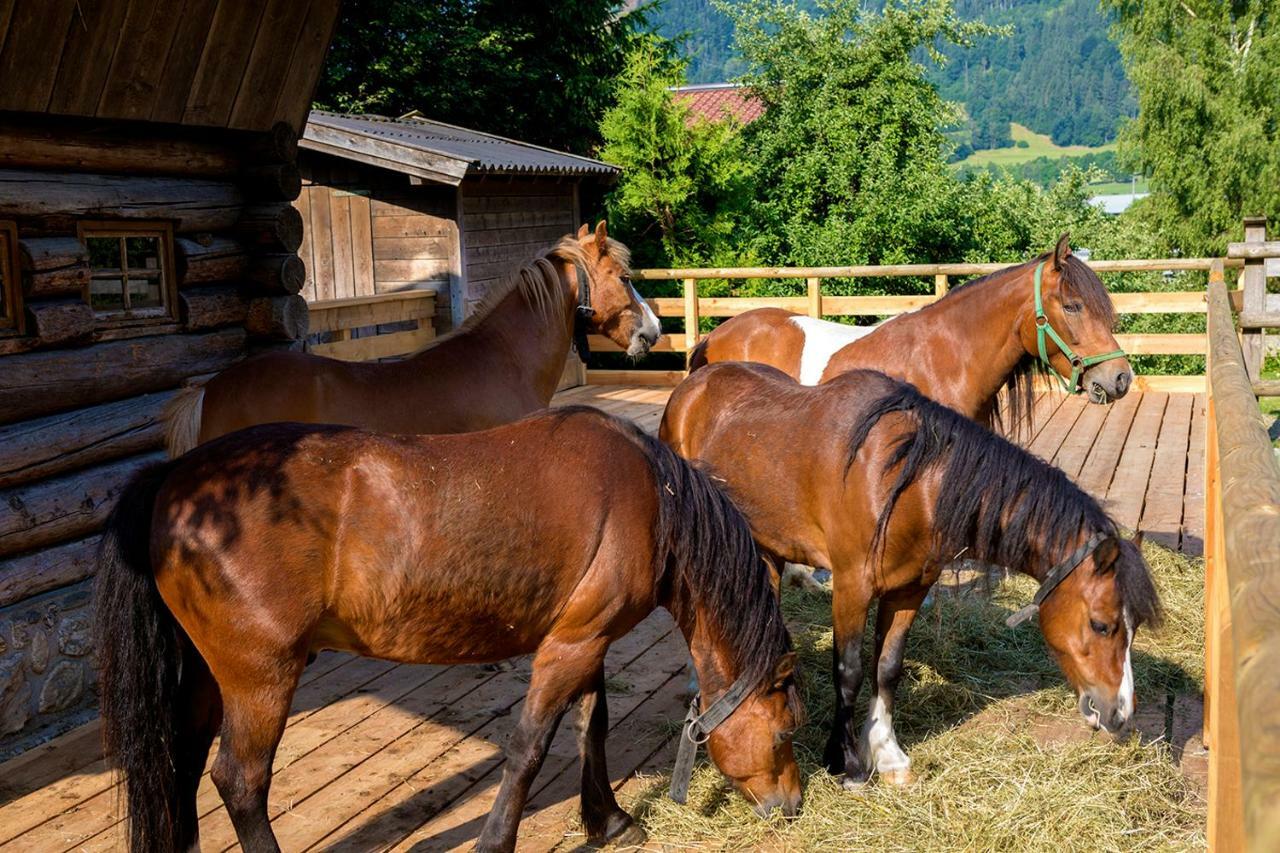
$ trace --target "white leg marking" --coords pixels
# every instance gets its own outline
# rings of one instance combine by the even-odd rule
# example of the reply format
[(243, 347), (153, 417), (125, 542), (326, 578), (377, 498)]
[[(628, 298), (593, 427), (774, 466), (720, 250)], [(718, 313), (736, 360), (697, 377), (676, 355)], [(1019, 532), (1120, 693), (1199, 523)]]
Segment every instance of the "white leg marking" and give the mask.
[(804, 342), (801, 356), (799, 382), (804, 385), (818, 385), (830, 358), (840, 349), (872, 332), (877, 326), (852, 326), (809, 317), (795, 316), (790, 320), (804, 332)]
[(893, 727), (891, 704), (877, 692), (868, 711), (868, 717), (861, 736), (859, 746), (864, 758), (876, 772), (882, 773), (907, 769), (910, 765), (910, 759), (899, 746)]

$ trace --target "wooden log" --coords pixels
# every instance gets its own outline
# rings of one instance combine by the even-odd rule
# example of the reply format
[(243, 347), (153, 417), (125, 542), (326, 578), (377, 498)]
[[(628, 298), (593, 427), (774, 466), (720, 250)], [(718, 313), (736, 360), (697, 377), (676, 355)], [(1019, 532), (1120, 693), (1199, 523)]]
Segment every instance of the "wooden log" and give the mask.
[(176, 392), (166, 390), (0, 427), (0, 488), (7, 488), (106, 461), (160, 448), (163, 436), (161, 417), (163, 409)]
[(1276, 240), (1268, 241), (1264, 240), (1255, 242), (1236, 242), (1228, 244), (1228, 258), (1252, 260), (1280, 257), (1280, 241)]
[(232, 238), (204, 235), (196, 239), (175, 239), (175, 261), (177, 268), (179, 288), (214, 282), (240, 282), (245, 277), (249, 262), (249, 252), (243, 244)]
[(301, 191), (301, 175), (296, 163), (275, 163), (267, 165), (251, 167), (245, 170), (242, 182), (246, 195), (250, 198), (260, 201), (291, 201), (297, 198)]
[(308, 308), (305, 299), (298, 295), (255, 298), (250, 303), (245, 325), (246, 330), (255, 338), (282, 341), (292, 341), (304, 339), (308, 332)]
[(222, 326), (243, 324), (247, 316), (249, 302), (235, 286), (223, 287), (207, 287), (182, 290), (179, 294), (179, 302), (182, 320), (187, 329), (193, 331), (209, 329)]
[(97, 566), (97, 550), (100, 537), (96, 535), (0, 561), (0, 607), (23, 601), (33, 596), (77, 582), (93, 575)]
[(232, 183), (195, 178), (141, 177), (43, 172), (20, 170), (0, 170), (0, 217), (25, 219), (24, 225), (44, 231), (74, 232), (77, 222), (85, 217), (174, 220), (176, 232), (223, 231), (234, 226), (243, 204), (243, 193)]
[(74, 298), (30, 304), (26, 306), (27, 322), (26, 331), (28, 335), (37, 338), (42, 346), (61, 345), (90, 340), (97, 323), (93, 309), (81, 299)]
[[(169, 133), (152, 125), (145, 134), (123, 130), (118, 126), (86, 126), (79, 122), (54, 122), (48, 126), (36, 127), (7, 123), (0, 130), (0, 168), (79, 171), (134, 174), (144, 165), (148, 174), (184, 176), (233, 178), (243, 163), (237, 153), (241, 146), (229, 140), (194, 140), (179, 132)], [(199, 132), (208, 138), (209, 128)]]
[(297, 158), (298, 135), (289, 123), (281, 121), (274, 124), (269, 131), (255, 135), (254, 140), (247, 145), (247, 161), (254, 163), (295, 163)]
[(80, 240), (72, 237), (52, 237), (48, 238), (28, 238), (19, 241), (24, 293), (28, 299), (36, 299), (83, 294), (89, 285), (90, 271), (87, 248)]
[(1280, 380), (1260, 380), (1252, 383), (1252, 390), (1255, 396), (1262, 397), (1280, 397)]
[(275, 295), (294, 295), (300, 292), (305, 282), (306, 270), (304, 264), (296, 254), (272, 254), (256, 256), (252, 259), (247, 274), (248, 281), (252, 282), (258, 292)]
[(160, 335), (109, 342), (87, 348), (35, 352), (6, 356), (0, 376), (0, 424), (11, 423), (149, 392), (175, 387), (189, 376), (221, 370), (242, 356), (245, 350), (246, 335), (243, 329), (232, 328), (199, 335)]
[(1238, 317), (1238, 324), (1241, 329), (1257, 329), (1280, 328), (1280, 314), (1255, 314), (1241, 313)]
[(0, 516), (0, 556), (9, 556), (75, 538), (85, 537), (99, 530), (123, 488), (137, 471), (166, 458), (164, 451), (156, 451), (74, 472), (67, 476), (0, 491), (0, 503), (9, 510)]
[(700, 334), (699, 299), (697, 291), (697, 282), (694, 278), (684, 279), (683, 286), (683, 299), (685, 334), (685, 352), (692, 351), (698, 342)]
[(304, 225), (301, 213), (289, 203), (280, 202), (247, 206), (236, 225), (236, 233), (246, 244), (273, 252), (280, 251), (296, 253), (301, 246), (304, 236)]

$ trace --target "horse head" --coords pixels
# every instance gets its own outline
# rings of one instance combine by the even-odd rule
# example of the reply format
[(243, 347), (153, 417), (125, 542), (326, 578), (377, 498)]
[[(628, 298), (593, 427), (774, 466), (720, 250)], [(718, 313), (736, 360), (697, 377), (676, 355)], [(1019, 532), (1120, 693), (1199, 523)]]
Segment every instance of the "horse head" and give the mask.
[(1085, 390), (1093, 403), (1108, 403), (1125, 396), (1132, 383), (1133, 372), (1113, 333), (1115, 318), (1114, 308), (1102, 282), (1088, 266), (1071, 253), (1068, 234), (1063, 233), (1053, 251), (1034, 266), (1034, 310), (1023, 316), (1019, 326), (1019, 336), (1027, 352), (1056, 374), (1069, 394)]
[(1136, 705), (1131, 653), (1135, 632), (1141, 623), (1158, 621), (1158, 603), (1149, 570), (1140, 551), (1141, 533), (1131, 542), (1109, 535), (1100, 543), (1040, 606), (1039, 613), (1041, 631), (1064, 673), (1077, 692), (1080, 712), (1089, 724), (1115, 734), (1123, 731), (1131, 720)]
[(585, 223), (576, 234), (587, 262), (586, 276), (587, 298), (579, 291), (579, 308), (588, 315), (586, 321), (590, 331), (606, 336), (633, 358), (642, 358), (657, 341), (661, 332), (657, 316), (635, 289), (631, 282), (628, 251), (621, 243), (608, 237), (606, 223), (602, 219), (592, 233)]

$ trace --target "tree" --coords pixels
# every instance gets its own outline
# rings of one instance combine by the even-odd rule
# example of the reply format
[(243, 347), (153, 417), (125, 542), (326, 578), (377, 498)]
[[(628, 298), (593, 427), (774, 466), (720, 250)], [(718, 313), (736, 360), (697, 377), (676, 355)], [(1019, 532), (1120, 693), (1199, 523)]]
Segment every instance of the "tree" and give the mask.
[(1139, 114), (1121, 133), (1121, 150), (1137, 167), (1151, 175), (1152, 195), (1139, 212), (1186, 254), (1221, 254), (1232, 235), (1239, 233), (1242, 215), (1259, 212), (1275, 215), (1280, 209), (1280, 2), (1270, 0), (1102, 0), (1118, 17), (1117, 30), (1128, 74), (1138, 92)]
[(598, 121), (613, 97), (615, 78), (644, 21), (643, 9), (624, 14), (624, 0), (531, 0), (515, 3), (504, 0), (362, 0), (344, 5), (316, 96), (317, 106), (343, 111), (400, 115), (417, 108), (428, 118), (586, 154), (598, 141)]
[(627, 239), (638, 264), (664, 266), (741, 262), (748, 252), (741, 227), (754, 191), (753, 168), (742, 149), (739, 129), (732, 121), (712, 122), (693, 117), (687, 107), (673, 100), (671, 88), (684, 82), (685, 62), (673, 58), (670, 43), (652, 35), (640, 41), (627, 59), (614, 105), (605, 113), (601, 127), (604, 143), (599, 156), (624, 169), (622, 177), (605, 202), (612, 228)]

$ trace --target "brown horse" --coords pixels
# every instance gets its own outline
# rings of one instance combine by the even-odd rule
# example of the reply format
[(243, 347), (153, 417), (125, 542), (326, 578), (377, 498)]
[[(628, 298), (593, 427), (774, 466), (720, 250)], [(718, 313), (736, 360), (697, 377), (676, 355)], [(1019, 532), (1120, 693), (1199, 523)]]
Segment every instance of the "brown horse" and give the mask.
[(125, 491), (104, 535), (98, 576), (97, 635), (106, 744), (124, 773), (134, 850), (188, 850), (197, 842), (196, 790), (214, 734), (222, 735), (212, 774), (245, 851), (278, 850), (266, 810), (272, 763), (296, 686), (310, 652), (331, 648), (400, 662), (476, 663), (533, 653), (532, 679), (508, 752), (501, 790), (477, 845), (481, 850), (512, 850), (526, 797), (561, 717), (573, 702), (582, 699), (582, 818), (591, 840), (644, 837), (615, 801), (605, 763), (606, 715), (603, 665), (607, 647), (660, 605), (670, 610), (688, 640), (704, 686), (703, 706), (717, 705), (727, 692), (741, 702), (706, 740), (712, 759), (760, 812), (796, 813), (802, 795), (790, 741), (799, 707), (792, 676), (795, 660), (772, 581), (741, 514), (710, 480), (636, 427), (592, 409), (562, 409), (484, 432), (447, 436), (383, 436), (345, 427), (277, 423), (239, 431), (141, 475)]
[[(747, 516), (761, 548), (779, 558), (832, 570), (836, 714), (824, 758), (831, 772), (844, 774), (848, 788), (864, 783), (874, 769), (893, 782), (909, 778), (909, 759), (898, 746), (892, 724), (893, 694), (901, 672), (906, 635), (940, 568), (960, 554), (1027, 573), (1043, 582), (1036, 598), (1044, 637), (1079, 698), (1081, 712), (1093, 726), (1119, 732), (1133, 716), (1135, 698), (1129, 650), (1137, 626), (1158, 616), (1158, 599), (1136, 543), (1119, 538), (1115, 523), (1060, 471), (962, 415), (925, 398), (911, 386), (873, 371), (851, 371), (816, 387), (801, 386), (775, 368), (755, 364), (724, 363), (694, 373), (673, 392), (664, 415), (660, 434), (675, 450), (718, 476)], [(862, 678), (861, 647), (870, 603), (878, 598), (873, 699), (860, 735), (852, 711)]]
[(1029, 415), (1035, 369), (1054, 370), (1069, 393), (1085, 388), (1093, 402), (1108, 402), (1123, 396), (1130, 387), (1133, 373), (1113, 334), (1115, 312), (1105, 288), (1093, 270), (1071, 254), (1067, 234), (1063, 234), (1054, 250), (1027, 263), (1001, 270), (953, 289), (946, 297), (924, 308), (871, 327), (848, 326), (768, 307), (746, 312), (721, 324), (691, 352), (690, 369), (725, 361), (748, 361), (772, 365), (805, 385), (815, 385), (857, 368), (874, 369), (914, 384), (923, 394), (972, 418), (990, 424), (998, 414), (996, 403), (1000, 390), (1006, 387), (1013, 427)]
[(277, 352), (254, 358), (225, 370), (204, 385), (180, 393), (167, 412), (167, 443), (172, 457), (196, 445), (244, 427), (271, 422), (337, 423), (390, 433), (452, 433), (479, 430), (507, 423), (547, 406), (555, 392), (575, 331), (603, 333), (635, 359), (645, 355), (661, 334), (657, 318), (630, 283), (629, 255), (624, 245), (608, 238), (604, 220), (590, 234), (585, 224), (575, 238), (568, 236), (493, 290), (466, 323), (413, 355), (396, 363), (347, 362), (299, 352)]

